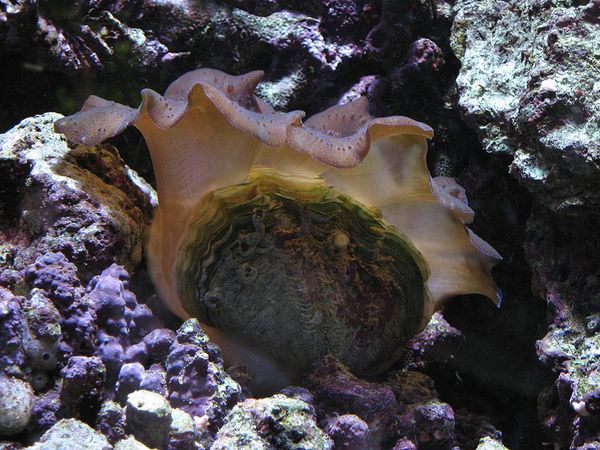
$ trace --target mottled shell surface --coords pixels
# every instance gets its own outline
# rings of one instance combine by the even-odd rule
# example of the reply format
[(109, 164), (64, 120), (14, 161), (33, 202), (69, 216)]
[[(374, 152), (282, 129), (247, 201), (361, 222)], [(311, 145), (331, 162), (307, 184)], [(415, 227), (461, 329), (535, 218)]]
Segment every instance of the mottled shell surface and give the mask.
[(179, 251), (176, 267), (180, 297), (186, 310), (206, 323), (246, 341), (252, 347), (294, 373), (301, 373), (325, 355), (332, 354), (360, 375), (379, 373), (396, 359), (396, 354), (420, 328), (420, 319), (429, 300), (425, 286), (428, 270), (423, 258), (406, 237), (362, 205), (319, 179), (292, 176), (270, 169), (253, 169), (248, 182), (211, 192), (199, 202)]
[(331, 352), (359, 376), (379, 373), (394, 363), (407, 340), (424, 327), (434, 311), (453, 295), (480, 293), (499, 303), (499, 294), (490, 270), (501, 258), (495, 250), (467, 227), (475, 215), (467, 203), (464, 190), (451, 178), (431, 178), (426, 164), (427, 138), (432, 137), (432, 128), (404, 116), (371, 118), (365, 98), (333, 107), (302, 122), (303, 112), (278, 113), (253, 94), (263, 72), (234, 76), (210, 69), (197, 69), (174, 80), (163, 96), (149, 89), (142, 90), (142, 103), (138, 110), (91, 95), (79, 113), (56, 122), (55, 128), (73, 141), (93, 146), (133, 125), (141, 131), (150, 149), (160, 204), (152, 224), (148, 246), (149, 269), (158, 292), (169, 308), (181, 317), (195, 316), (200, 318), (211, 338), (221, 346), (227, 363), (247, 364), (256, 381), (272, 390), (298, 378), (321, 357)]

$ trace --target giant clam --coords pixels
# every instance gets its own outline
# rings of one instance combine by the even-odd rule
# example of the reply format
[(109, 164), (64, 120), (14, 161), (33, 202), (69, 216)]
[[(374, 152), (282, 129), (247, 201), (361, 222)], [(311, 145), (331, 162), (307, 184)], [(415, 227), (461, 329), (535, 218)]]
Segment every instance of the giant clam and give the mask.
[(95, 145), (133, 125), (141, 131), (150, 149), (160, 205), (152, 223), (148, 246), (149, 267), (155, 286), (168, 307), (180, 317), (198, 316), (212, 338), (221, 345), (228, 363), (247, 365), (261, 387), (268, 390), (295, 379), (325, 354), (333, 354), (359, 376), (379, 374), (395, 362), (406, 341), (423, 328), (433, 313), (451, 296), (476, 292), (499, 302), (490, 268), (501, 258), (495, 250), (465, 226), (474, 219), (463, 189), (450, 178), (431, 178), (426, 165), (427, 138), (432, 137), (431, 127), (402, 116), (371, 118), (365, 98), (333, 107), (302, 122), (304, 112), (279, 113), (253, 94), (263, 72), (232, 76), (213, 69), (197, 69), (172, 82), (163, 97), (150, 89), (143, 89), (141, 107), (135, 109), (90, 95), (79, 113), (56, 121), (55, 128), (77, 143)]

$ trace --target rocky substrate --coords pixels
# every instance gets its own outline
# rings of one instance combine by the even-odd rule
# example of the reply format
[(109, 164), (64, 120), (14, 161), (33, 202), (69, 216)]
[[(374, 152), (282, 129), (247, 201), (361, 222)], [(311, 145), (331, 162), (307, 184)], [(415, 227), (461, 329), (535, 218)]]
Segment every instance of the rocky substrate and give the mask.
[[(54, 133), (52, 125), (58, 114), (46, 114), (26, 120), (0, 137), (0, 161), (13, 183), (1, 193), (5, 212), (16, 200), (21, 202), (11, 215), (3, 214), (2, 268), (0, 280), (0, 398), (0, 448), (60, 449), (69, 448), (104, 449), (154, 448), (167, 449), (300, 448), (304, 449), (427, 448), (475, 448), (480, 438), (501, 439), (501, 434), (483, 417), (454, 409), (440, 399), (430, 377), (407, 367), (391, 371), (386, 379), (373, 382), (358, 379), (332, 357), (326, 358), (304, 379), (303, 387), (291, 386), (268, 398), (257, 399), (248, 391), (245, 372), (233, 368), (230, 375), (224, 368), (219, 348), (210, 342), (195, 318), (181, 323), (159, 307), (142, 270), (134, 286), (125, 265), (134, 269), (139, 262), (137, 249), (154, 201), (153, 191), (128, 168), (113, 147), (71, 147), (63, 137)], [(420, 352), (425, 354), (461, 335), (437, 315), (425, 333), (413, 343), (413, 366)], [(121, 243), (112, 256), (121, 264), (109, 263), (98, 240)], [(147, 297), (139, 302), (135, 290)], [(98, 250), (82, 254), (76, 249)]]
[(600, 315), (600, 242), (596, 237), (600, 223), (600, 82), (598, 78), (600, 63), (600, 1), (473, 1), (457, 1), (457, 13), (452, 29), (451, 44), (462, 65), (457, 81), (458, 98), (457, 105), (466, 121), (477, 133), (486, 152), (507, 158), (509, 171), (531, 193), (532, 199), (523, 242), (526, 260), (532, 271), (532, 291), (546, 301), (548, 329), (536, 341), (538, 359), (552, 371), (554, 381), (538, 395), (538, 410), (546, 440), (553, 442), (559, 448), (587, 449), (600, 447)]

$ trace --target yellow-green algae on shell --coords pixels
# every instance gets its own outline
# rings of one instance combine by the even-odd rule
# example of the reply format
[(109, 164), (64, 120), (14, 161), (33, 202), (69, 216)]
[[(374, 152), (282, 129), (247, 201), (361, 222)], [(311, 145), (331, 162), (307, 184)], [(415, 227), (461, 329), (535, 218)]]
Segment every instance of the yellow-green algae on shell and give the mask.
[(430, 301), (424, 284), (429, 272), (423, 257), (403, 234), (380, 218), (376, 209), (367, 208), (316, 177), (291, 176), (270, 168), (253, 168), (247, 182), (213, 191), (200, 200), (178, 254), (176, 269), (180, 297), (186, 310), (207, 324), (238, 337), (263, 355), (276, 359), (288, 374), (302, 373), (323, 356), (331, 353), (359, 375), (379, 373), (395, 361), (399, 350), (421, 327), (421, 319)]

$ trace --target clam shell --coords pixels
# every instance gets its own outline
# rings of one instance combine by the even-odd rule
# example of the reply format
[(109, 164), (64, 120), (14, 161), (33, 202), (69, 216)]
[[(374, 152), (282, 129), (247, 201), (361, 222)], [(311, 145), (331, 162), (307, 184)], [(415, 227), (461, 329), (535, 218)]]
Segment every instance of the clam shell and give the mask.
[(370, 375), (381, 372), (396, 361), (399, 349), (420, 329), (420, 320), (430, 301), (425, 286), (428, 270), (423, 257), (404, 235), (379, 217), (377, 210), (368, 208), (326, 184), (322, 179), (287, 175), (274, 169), (261, 168), (252, 170), (248, 182), (212, 191), (198, 203), (179, 251), (176, 265), (177, 283), (184, 308), (202, 321), (235, 337), (268, 358), (276, 361), (294, 379), (325, 355), (332, 354), (358, 375)]

